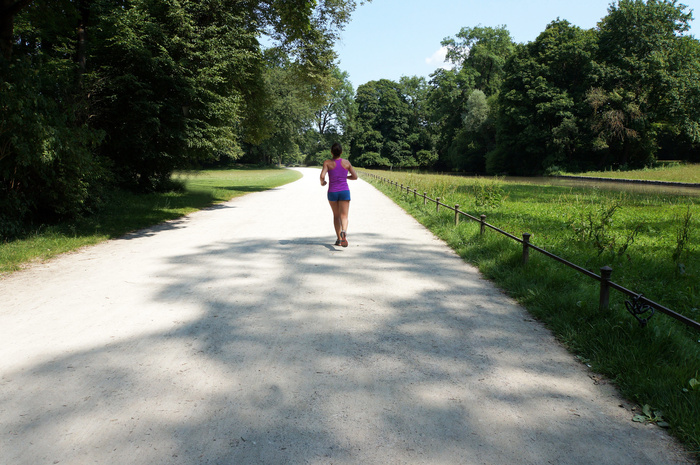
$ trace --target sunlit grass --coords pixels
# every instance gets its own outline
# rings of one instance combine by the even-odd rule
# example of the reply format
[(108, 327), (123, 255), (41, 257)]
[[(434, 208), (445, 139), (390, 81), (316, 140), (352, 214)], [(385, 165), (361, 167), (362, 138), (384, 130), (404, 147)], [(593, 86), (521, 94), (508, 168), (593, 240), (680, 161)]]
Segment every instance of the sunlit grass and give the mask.
[(689, 183), (696, 183), (700, 184), (700, 164), (674, 164), (655, 168), (648, 168), (636, 170), (621, 171), (617, 170), (613, 171), (593, 171), (581, 173), (561, 173), (566, 175), (595, 177), (617, 179), (630, 179), (652, 181), (659, 181)]
[(173, 178), (184, 183), (185, 189), (181, 192), (137, 195), (129, 192), (115, 191), (98, 213), (72, 222), (38, 228), (20, 239), (0, 244), (0, 274), (18, 270), (25, 264), (48, 259), (57, 255), (123, 235), (131, 231), (155, 225), (164, 221), (175, 219), (213, 204), (227, 201), (235, 197), (280, 186), (298, 179), (303, 175), (296, 171), (279, 169), (236, 169), (177, 173)]
[[(700, 207), (697, 197), (663, 194), (640, 194), (598, 189), (526, 184), (499, 180), (389, 172), (373, 172), (419, 191), (418, 197), (382, 182), (373, 182), (484, 274), (525, 306), (532, 315), (544, 322), (571, 351), (587, 361), (595, 370), (611, 379), (629, 400), (663, 410), (672, 432), (694, 451), (700, 449), (700, 388), (691, 387), (691, 379), (700, 380), (700, 333), (663, 314), (656, 314), (645, 329), (626, 311), (624, 301), (629, 298), (613, 290), (610, 307), (605, 313), (598, 309), (599, 283), (533, 250), (527, 265), (521, 263), (522, 248), (520, 244), (489, 229), (481, 236), (478, 223), (464, 219), (454, 226), (454, 212), (443, 208), (436, 214), (434, 204), (423, 205), (422, 192), (450, 206), (460, 204), (460, 210), (477, 217), (485, 213), (487, 222), (518, 237), (525, 233), (532, 234), (531, 242), (597, 274), (602, 266), (612, 266), (614, 281), (696, 321), (700, 321)], [(678, 259), (673, 260), (684, 218), (690, 215), (687, 240)], [(604, 233), (598, 244), (588, 233), (604, 223)], [(602, 214), (613, 207), (615, 211), (606, 223)]]

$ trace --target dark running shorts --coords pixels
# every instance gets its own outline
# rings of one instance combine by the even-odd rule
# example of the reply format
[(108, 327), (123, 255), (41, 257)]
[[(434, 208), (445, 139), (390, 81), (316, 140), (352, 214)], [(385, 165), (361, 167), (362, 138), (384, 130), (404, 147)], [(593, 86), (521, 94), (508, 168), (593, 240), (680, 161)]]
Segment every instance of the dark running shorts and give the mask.
[(334, 192), (328, 192), (327, 197), (329, 201), (350, 201), (351, 199), (349, 190), (344, 190), (346, 191)]

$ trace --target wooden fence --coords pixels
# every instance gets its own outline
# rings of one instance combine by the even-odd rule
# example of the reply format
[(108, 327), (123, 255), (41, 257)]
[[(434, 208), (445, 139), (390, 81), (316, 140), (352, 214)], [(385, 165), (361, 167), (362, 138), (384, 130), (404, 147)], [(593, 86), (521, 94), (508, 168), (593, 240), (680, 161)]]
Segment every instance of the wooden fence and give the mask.
[[(480, 224), (480, 232), (482, 236), (487, 228), (495, 231), (513, 240), (522, 244), (522, 260), (524, 264), (528, 263), (530, 250), (534, 250), (563, 264), (587, 276), (600, 282), (600, 291), (599, 306), (602, 311), (609, 307), (610, 289), (614, 289), (630, 297), (632, 300), (625, 301), (625, 305), (630, 313), (644, 326), (656, 310), (669, 316), (693, 328), (700, 330), (700, 323), (695, 321), (645, 297), (641, 293), (637, 293), (611, 281), (612, 268), (608, 266), (601, 267), (599, 275), (564, 259), (531, 243), (530, 239), (531, 233), (522, 233), (522, 239), (486, 222), (486, 215), (482, 215), (478, 218), (460, 210), (458, 205), (451, 206), (441, 202), (439, 197), (434, 199), (429, 197), (426, 192), (418, 193), (416, 189), (379, 176), (372, 173), (362, 172), (362, 174), (394, 186), (409, 194), (413, 194), (415, 200), (422, 198), (424, 206), (430, 202), (435, 203), (436, 213), (443, 207), (454, 212), (455, 225), (459, 224), (461, 215)], [(643, 317), (650, 312), (650, 316)]]

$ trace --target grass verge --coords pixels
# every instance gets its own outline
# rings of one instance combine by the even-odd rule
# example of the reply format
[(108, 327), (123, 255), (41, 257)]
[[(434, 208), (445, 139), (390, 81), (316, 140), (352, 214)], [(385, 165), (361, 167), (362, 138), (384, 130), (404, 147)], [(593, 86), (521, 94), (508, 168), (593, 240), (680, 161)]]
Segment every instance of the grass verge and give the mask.
[(581, 176), (605, 178), (616, 179), (628, 179), (652, 181), (680, 182), (685, 183), (700, 183), (700, 164), (672, 164), (672, 165), (653, 168), (646, 168), (637, 170), (619, 171), (593, 171), (581, 173), (561, 173), (568, 176)]
[(0, 274), (19, 270), (24, 264), (48, 259), (65, 252), (123, 235), (129, 232), (174, 219), (216, 203), (225, 202), (235, 197), (280, 186), (299, 179), (302, 175), (294, 170), (272, 169), (261, 169), (213, 170), (177, 173), (173, 178), (185, 184), (183, 192), (174, 192), (140, 195), (122, 191), (114, 191), (100, 211), (93, 215), (75, 221), (49, 226), (43, 226), (20, 239), (0, 244)]
[[(478, 223), (463, 219), (457, 227), (454, 223), (454, 212), (446, 209), (436, 212), (434, 204), (423, 205), (423, 197), (365, 177), (446, 242), (461, 256), (523, 305), (534, 316), (546, 324), (563, 344), (593, 369), (613, 382), (625, 397), (640, 405), (638, 420), (665, 425), (696, 455), (700, 450), (700, 334), (663, 314), (656, 314), (644, 328), (625, 310), (625, 295), (612, 291), (610, 309), (603, 313), (598, 308), (599, 283), (533, 250), (528, 265), (522, 265), (520, 244), (488, 228), (482, 237)], [(525, 184), (496, 180), (385, 172), (374, 173), (423, 192), (447, 205), (460, 204), (460, 210), (476, 216), (487, 214), (486, 221), (518, 237), (525, 232), (533, 234), (530, 242), (598, 274), (601, 266), (613, 267), (612, 280), (697, 321), (700, 317), (700, 250), (699, 206), (696, 199), (685, 196), (622, 193), (618, 191)], [(646, 404), (648, 412), (658, 412), (646, 417), (641, 410)]]

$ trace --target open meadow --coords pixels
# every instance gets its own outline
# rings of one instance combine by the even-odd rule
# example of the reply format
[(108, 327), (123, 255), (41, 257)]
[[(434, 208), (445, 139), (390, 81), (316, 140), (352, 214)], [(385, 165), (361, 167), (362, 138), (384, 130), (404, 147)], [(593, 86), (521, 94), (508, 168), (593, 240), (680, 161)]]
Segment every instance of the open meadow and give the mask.
[(525, 233), (532, 234), (531, 243), (598, 274), (603, 266), (613, 267), (612, 281), (619, 284), (696, 321), (700, 320), (700, 197), (665, 194), (642, 194), (596, 189), (527, 184), (496, 179), (374, 171), (378, 175), (417, 190), (418, 196), (383, 182), (367, 178), (451, 246), (454, 250), (526, 307), (532, 315), (544, 322), (580, 360), (615, 384), (626, 397), (640, 405), (638, 420), (668, 426), (691, 450), (700, 449), (700, 333), (659, 312), (643, 327), (626, 311), (624, 295), (612, 290), (609, 311), (599, 311), (599, 283), (533, 250), (528, 265), (522, 265), (520, 244), (488, 228), (482, 237), (478, 223), (465, 218), (455, 227), (454, 212), (443, 208), (437, 213), (434, 204), (423, 205), (422, 192), (446, 205), (460, 204), (459, 209), (476, 217), (485, 214), (487, 222), (518, 237)]
[(700, 183), (700, 164), (685, 164), (673, 163), (666, 166), (625, 171), (617, 170), (595, 171), (580, 173), (561, 173), (565, 175), (618, 179), (633, 179), (649, 181), (658, 181), (688, 183)]

